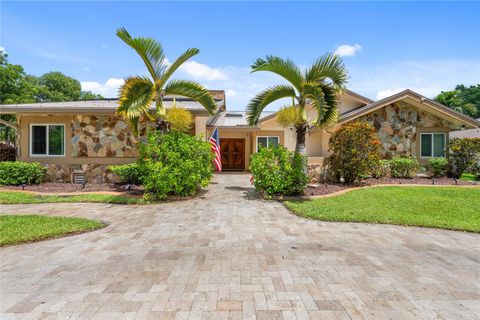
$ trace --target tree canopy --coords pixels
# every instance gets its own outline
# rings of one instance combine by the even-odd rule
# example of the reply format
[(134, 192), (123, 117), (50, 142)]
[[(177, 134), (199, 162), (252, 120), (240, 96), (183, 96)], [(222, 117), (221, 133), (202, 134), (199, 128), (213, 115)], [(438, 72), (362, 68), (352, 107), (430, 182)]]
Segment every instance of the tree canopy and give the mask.
[(52, 102), (94, 99), (104, 98), (100, 95), (87, 91), (82, 91), (81, 86), (79, 81), (60, 72), (52, 72), (46, 73), (39, 77), (27, 74), (21, 65), (12, 64), (8, 62), (8, 56), (4, 51), (0, 51), (0, 104), (34, 103), (35, 102)]
[(480, 118), (480, 84), (474, 85), (468, 87), (462, 84), (456, 86), (454, 90), (448, 91), (443, 91), (434, 98), (434, 100), (461, 113), (462, 113), (477, 119)]

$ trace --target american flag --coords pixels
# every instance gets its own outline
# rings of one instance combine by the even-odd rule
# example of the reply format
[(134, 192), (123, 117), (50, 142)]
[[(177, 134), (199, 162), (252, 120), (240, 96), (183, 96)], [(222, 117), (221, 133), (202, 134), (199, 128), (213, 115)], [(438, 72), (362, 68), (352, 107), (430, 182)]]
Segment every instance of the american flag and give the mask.
[(215, 128), (215, 129), (212, 134), (209, 141), (211, 145), (211, 149), (214, 154), (215, 154), (214, 162), (215, 168), (216, 166), (217, 171), (221, 172), (222, 170), (221, 158), (220, 149), (220, 143), (219, 139), (218, 128)]

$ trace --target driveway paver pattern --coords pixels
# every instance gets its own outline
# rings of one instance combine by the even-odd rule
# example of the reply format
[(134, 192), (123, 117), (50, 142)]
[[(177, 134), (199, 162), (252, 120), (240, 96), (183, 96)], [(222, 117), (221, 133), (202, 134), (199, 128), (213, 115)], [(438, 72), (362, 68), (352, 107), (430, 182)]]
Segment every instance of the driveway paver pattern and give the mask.
[(244, 174), (219, 174), (203, 195), (195, 199), (148, 206), (131, 206), (96, 204), (53, 204), (0, 206), (0, 213), (26, 213), (88, 217), (110, 223), (106, 228), (89, 233), (41, 242), (0, 248), (0, 319), (286, 319), (478, 319), (480, 312), (480, 235), (442, 230), (348, 223), (330, 223), (308, 220), (293, 215), (279, 202), (261, 200), (249, 184), (249, 176)]

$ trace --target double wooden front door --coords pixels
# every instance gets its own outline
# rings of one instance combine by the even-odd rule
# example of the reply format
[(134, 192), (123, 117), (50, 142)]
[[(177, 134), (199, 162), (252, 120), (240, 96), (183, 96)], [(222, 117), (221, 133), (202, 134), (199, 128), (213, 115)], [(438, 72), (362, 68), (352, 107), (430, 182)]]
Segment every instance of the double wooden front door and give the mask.
[(222, 169), (229, 170), (245, 170), (245, 139), (220, 139), (221, 158), (222, 164)]

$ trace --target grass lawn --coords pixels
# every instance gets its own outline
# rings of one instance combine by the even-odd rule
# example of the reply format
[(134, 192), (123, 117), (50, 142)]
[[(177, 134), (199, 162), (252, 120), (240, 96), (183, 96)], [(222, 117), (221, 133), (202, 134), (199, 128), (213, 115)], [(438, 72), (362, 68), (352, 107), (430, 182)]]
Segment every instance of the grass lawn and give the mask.
[(41, 195), (18, 192), (0, 192), (0, 204), (27, 204), (50, 203), (76, 203), (80, 202), (101, 203), (130, 204), (135, 204), (139, 202), (141, 198), (134, 198), (123, 196), (96, 194), (88, 194), (67, 196), (47, 195)]
[(36, 241), (59, 237), (98, 229), (104, 227), (103, 223), (92, 220), (79, 218), (61, 217), (51, 217), (36, 215), (0, 215), (0, 246)]
[(285, 205), (296, 214), (309, 218), (327, 221), (379, 223), (429, 227), (480, 232), (480, 188), (440, 187), (377, 187), (355, 190), (335, 197), (296, 201), (285, 201)]

